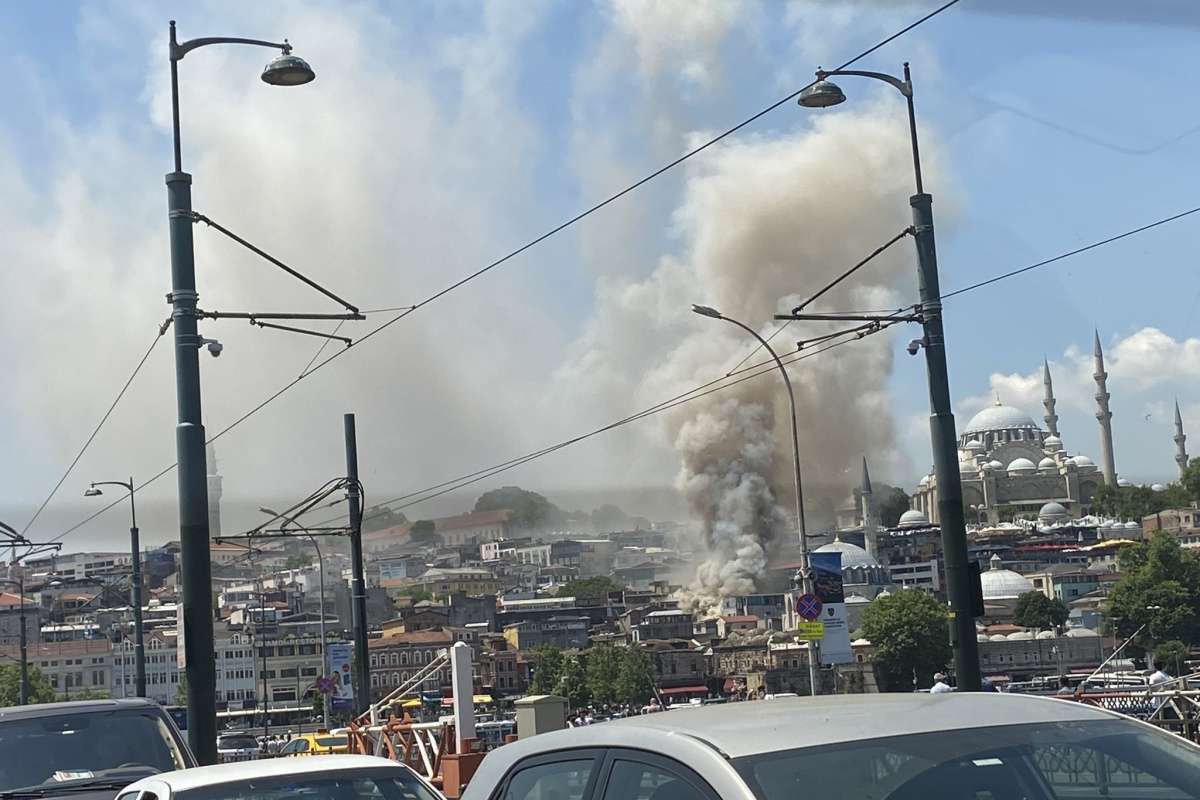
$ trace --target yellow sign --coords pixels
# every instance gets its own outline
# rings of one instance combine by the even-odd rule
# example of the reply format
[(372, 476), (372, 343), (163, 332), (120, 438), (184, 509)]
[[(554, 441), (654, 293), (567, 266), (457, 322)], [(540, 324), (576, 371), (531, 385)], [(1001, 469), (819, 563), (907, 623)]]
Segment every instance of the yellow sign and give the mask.
[(819, 621), (801, 621), (798, 626), (796, 635), (797, 639), (813, 641), (818, 641), (823, 639), (824, 635), (824, 623)]

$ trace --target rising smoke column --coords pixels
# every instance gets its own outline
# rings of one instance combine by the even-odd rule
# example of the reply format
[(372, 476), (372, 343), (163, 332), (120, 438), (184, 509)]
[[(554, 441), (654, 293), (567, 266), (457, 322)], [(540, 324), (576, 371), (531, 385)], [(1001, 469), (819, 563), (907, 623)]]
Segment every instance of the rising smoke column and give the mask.
[[(680, 247), (643, 280), (608, 288), (580, 344), (573, 378), (594, 398), (609, 392), (614, 406), (627, 408), (630, 394), (647, 403), (678, 394), (724, 373), (754, 347), (754, 342), (734, 325), (691, 315), (689, 303), (709, 304), (767, 334), (775, 330), (772, 314), (791, 308), (910, 224), (911, 159), (901, 106), (889, 99), (865, 111), (812, 116), (812, 129), (725, 144), (692, 162), (674, 222)], [(796, 538), (787, 399), (778, 375), (773, 372), (681, 406), (666, 414), (662, 435), (679, 459), (675, 486), (686, 497), (703, 560), (684, 599), (697, 608), (712, 609), (723, 596), (754, 591), (775, 548)], [(854, 466), (865, 453), (881, 475), (910, 468), (893, 449), (894, 429), (887, 386), (893, 364), (887, 335), (864, 339), (789, 367), (797, 401), (809, 528), (827, 525), (855, 482)], [(827, 312), (892, 308), (916, 301), (915, 263), (911, 243), (904, 239), (808, 309)], [(794, 351), (796, 340), (835, 330), (831, 324), (793, 324), (773, 342), (783, 354)], [(934, 192), (940, 191), (934, 146), (924, 165)], [(642, 376), (635, 386), (603, 380), (617, 374)], [(949, 217), (944, 189), (937, 208), (943, 224)], [(766, 355), (760, 352), (748, 364), (762, 363)]]

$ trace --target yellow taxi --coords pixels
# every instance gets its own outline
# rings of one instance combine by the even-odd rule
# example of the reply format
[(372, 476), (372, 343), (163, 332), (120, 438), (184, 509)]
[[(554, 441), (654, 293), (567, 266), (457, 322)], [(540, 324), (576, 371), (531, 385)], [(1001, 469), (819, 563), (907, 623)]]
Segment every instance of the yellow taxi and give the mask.
[(291, 740), (281, 748), (278, 754), (280, 757), (289, 756), (322, 755), (331, 754), (344, 754), (348, 752), (348, 737), (344, 734), (335, 734), (323, 731), (315, 733), (303, 734)]

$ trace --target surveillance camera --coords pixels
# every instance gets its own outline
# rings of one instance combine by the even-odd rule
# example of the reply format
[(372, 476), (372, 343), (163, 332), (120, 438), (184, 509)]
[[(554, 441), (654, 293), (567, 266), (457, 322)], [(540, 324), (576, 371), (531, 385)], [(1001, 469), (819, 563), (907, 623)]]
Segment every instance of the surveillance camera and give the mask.
[(923, 342), (919, 339), (913, 339), (908, 344), (906, 348), (909, 354), (915, 356), (923, 345)]
[(200, 344), (206, 347), (208, 351), (214, 358), (219, 357), (223, 349), (223, 345), (219, 341), (212, 339), (208, 339), (200, 338)]

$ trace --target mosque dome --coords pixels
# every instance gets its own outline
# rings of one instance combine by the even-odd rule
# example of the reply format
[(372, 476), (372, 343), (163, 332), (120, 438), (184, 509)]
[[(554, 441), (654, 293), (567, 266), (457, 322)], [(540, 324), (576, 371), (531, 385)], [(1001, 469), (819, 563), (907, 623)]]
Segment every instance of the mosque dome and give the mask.
[(1073, 628), (1066, 631), (1065, 636), (1073, 638), (1089, 638), (1096, 637), (1099, 635), (1094, 631), (1087, 628)]
[(1049, 502), (1042, 506), (1038, 513), (1038, 518), (1040, 522), (1047, 523), (1059, 522), (1067, 520), (1070, 516), (1068, 511), (1062, 504), (1055, 502)]
[(849, 542), (844, 542), (835, 537), (834, 541), (817, 548), (814, 552), (821, 553), (841, 553), (841, 567), (844, 569), (858, 567), (872, 567), (879, 566), (878, 562), (863, 548)]
[(926, 475), (921, 478), (918, 485), (921, 487), (927, 487), (930, 483), (930, 476)]
[(989, 641), (999, 642), (1008, 641), (1007, 635), (1003, 634), (994, 634), (989, 637)]
[(1030, 474), (1036, 471), (1038, 467), (1029, 459), (1020, 457), (1015, 459), (1008, 465), (1007, 470), (1010, 475), (1023, 475)]
[(970, 440), (964, 445), (964, 449), (976, 454), (983, 453), (986, 449), (986, 445), (982, 442), (978, 440)]
[(919, 510), (915, 509), (910, 509), (901, 515), (898, 522), (898, 527), (903, 528), (908, 528), (928, 526), (930, 522), (927, 516)]
[(1008, 635), (1007, 639), (1010, 641), (1018, 641), (1031, 640), (1035, 639), (1035, 634), (1030, 631), (1018, 631)]
[(1088, 457), (1084, 455), (1077, 455), (1072, 459), (1077, 467), (1082, 470), (1096, 470), (1096, 464)]
[(1020, 429), (1038, 429), (1032, 418), (1016, 408), (1003, 405), (998, 402), (994, 405), (986, 408), (975, 415), (967, 424), (963, 430), (964, 434), (980, 433), (1003, 430)]
[(999, 555), (993, 555), (990, 561), (991, 569), (982, 572), (980, 576), (983, 598), (987, 600), (1013, 599), (1026, 592), (1033, 591), (1035, 587), (1029, 579), (1012, 570), (1002, 569)]
[(984, 643), (990, 641), (989, 636), (983, 633), (979, 633), (981, 634), (977, 634), (977, 642)]
[(1047, 472), (1052, 471), (1057, 471), (1058, 467), (1057, 462), (1052, 458), (1046, 457), (1041, 459), (1037, 466), (1038, 470)]
[(1151, 485), (1151, 490), (1155, 492), (1161, 492), (1166, 491), (1166, 486), (1160, 483), (1156, 483)]
[(1055, 632), (1050, 630), (1043, 630), (1036, 634), (1035, 638), (1039, 640), (1053, 639), (1057, 638)]
[(1053, 435), (1049, 435), (1043, 441), (1043, 445), (1046, 451), (1055, 452), (1059, 451), (1064, 447), (1061, 438)]
[(959, 466), (960, 474), (965, 476), (969, 475), (973, 477), (976, 473), (978, 468), (972, 461), (960, 461)]
[(1131, 487), (1133, 486), (1132, 482), (1127, 479), (1123, 478), (1119, 478), (1117, 481), (1117, 486), (1125, 488)]
[(1141, 526), (1137, 523), (1133, 521), (1129, 521), (1124, 524), (1124, 529), (1128, 531), (1132, 531), (1139, 530)]

